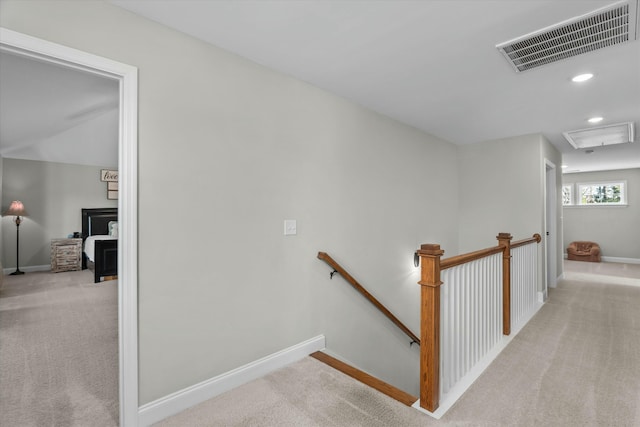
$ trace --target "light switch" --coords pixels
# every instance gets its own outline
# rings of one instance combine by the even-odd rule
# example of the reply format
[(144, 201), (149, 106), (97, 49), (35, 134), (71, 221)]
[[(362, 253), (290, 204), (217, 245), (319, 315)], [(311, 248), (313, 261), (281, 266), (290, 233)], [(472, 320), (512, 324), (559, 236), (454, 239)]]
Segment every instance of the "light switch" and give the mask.
[(284, 235), (296, 235), (297, 233), (297, 227), (296, 220), (284, 220)]

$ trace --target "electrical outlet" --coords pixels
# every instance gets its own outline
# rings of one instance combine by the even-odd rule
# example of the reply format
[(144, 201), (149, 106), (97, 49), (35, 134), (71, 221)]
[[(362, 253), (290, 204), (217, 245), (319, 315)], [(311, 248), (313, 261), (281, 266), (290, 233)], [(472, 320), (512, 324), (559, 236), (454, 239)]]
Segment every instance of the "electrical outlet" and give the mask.
[(284, 235), (296, 235), (297, 233), (297, 227), (296, 220), (284, 220)]

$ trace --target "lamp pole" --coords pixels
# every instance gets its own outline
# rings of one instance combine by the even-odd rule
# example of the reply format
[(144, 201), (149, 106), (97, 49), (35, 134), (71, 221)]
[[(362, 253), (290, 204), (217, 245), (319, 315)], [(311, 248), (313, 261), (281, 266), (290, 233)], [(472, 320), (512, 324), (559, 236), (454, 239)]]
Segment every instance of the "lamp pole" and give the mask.
[(16, 216), (15, 220), (14, 221), (16, 224), (17, 229), (16, 230), (16, 271), (10, 274), (11, 275), (20, 275), (24, 274), (24, 272), (19, 270), (19, 227), (22, 220), (20, 216)]

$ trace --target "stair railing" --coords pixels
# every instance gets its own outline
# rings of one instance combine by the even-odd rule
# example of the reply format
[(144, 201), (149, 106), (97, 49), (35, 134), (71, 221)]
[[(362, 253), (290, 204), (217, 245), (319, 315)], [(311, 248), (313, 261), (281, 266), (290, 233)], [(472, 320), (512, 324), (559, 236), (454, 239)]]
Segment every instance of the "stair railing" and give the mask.
[(324, 261), (334, 269), (330, 275), (331, 279), (335, 273), (339, 274), (354, 288), (379, 310), (411, 339), (411, 344), (415, 343), (420, 345), (420, 339), (392, 313), (359, 283), (339, 264), (325, 252), (318, 252), (317, 258)]
[[(511, 334), (511, 294), (514, 275), (512, 271), (511, 249), (542, 241), (538, 233), (531, 238), (511, 243), (512, 236), (508, 233), (499, 233), (497, 246), (441, 260), (444, 251), (436, 244), (423, 244), (418, 252), (421, 264), (421, 337), (420, 372), (420, 407), (430, 412), (434, 412), (438, 408), (441, 390), (441, 320), (455, 325), (443, 333), (448, 334), (457, 333), (461, 330), (471, 338), (450, 340), (448, 335), (444, 337), (446, 344), (446, 363), (459, 364), (452, 367), (447, 366), (445, 378), (450, 382), (447, 375), (455, 377), (454, 381), (469, 371), (473, 364), (487, 353), (496, 340), (500, 324), (503, 336)], [(441, 306), (442, 274), (447, 275), (445, 307)], [(490, 336), (493, 342), (483, 343), (478, 337)], [(535, 280), (525, 280), (523, 286), (536, 286)], [(445, 270), (454, 268), (463, 270), (455, 274)], [(491, 330), (481, 330), (480, 323), (484, 324)], [(453, 287), (455, 282), (461, 283), (461, 287)], [(446, 313), (445, 317), (441, 312), (442, 307)], [(497, 301), (501, 295), (502, 302)]]

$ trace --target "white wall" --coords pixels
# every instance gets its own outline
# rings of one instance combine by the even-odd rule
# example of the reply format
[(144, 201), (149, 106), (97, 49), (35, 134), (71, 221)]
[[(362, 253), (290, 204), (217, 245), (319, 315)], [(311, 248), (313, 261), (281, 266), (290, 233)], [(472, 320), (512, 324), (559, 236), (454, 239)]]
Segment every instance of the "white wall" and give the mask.
[[(357, 106), (344, 100), (102, 2), (55, 1), (4, 2), (0, 16), (2, 26), (139, 67), (139, 281), (140, 401), (141, 405), (324, 332), (329, 350), (409, 392), (417, 393), (418, 351), (377, 312), (370, 307), (339, 278), (328, 279), (329, 268), (315, 258), (318, 250), (328, 251), (417, 333), (419, 321), (418, 273), (412, 264), (413, 251), (423, 242), (438, 242), (449, 251), (457, 252), (457, 176), (456, 147)], [(283, 219), (298, 220), (298, 236), (283, 237)]]
[[(117, 207), (117, 200), (107, 200), (107, 192), (106, 183), (100, 180), (100, 167), (4, 158), (2, 193), (2, 210), (6, 210), (12, 200), (22, 200), (28, 215), (20, 226), (20, 267), (41, 266), (50, 264), (50, 241), (54, 238), (64, 238), (76, 231), (81, 231), (81, 208)], [(2, 217), (2, 241), (3, 255), (2, 264), (7, 268), (16, 266), (16, 228), (12, 217)]]
[(575, 183), (582, 183), (623, 180), (627, 180), (627, 206), (586, 206), (564, 207), (564, 254), (569, 243), (580, 240), (595, 241), (600, 245), (604, 257), (625, 258), (640, 260), (640, 168), (630, 169), (582, 173), (563, 174), (563, 184), (574, 184), (574, 192), (578, 191)]
[(535, 233), (541, 233), (540, 218), (542, 214), (540, 188), (540, 140), (538, 135), (524, 136), (485, 142), (460, 147), (460, 252), (466, 252), (487, 247), (497, 245), (496, 235), (500, 232), (510, 232), (515, 239), (530, 237)]
[[(3, 250), (3, 244), (0, 244), (0, 284), (2, 284), (3, 258), (4, 251)], [(2, 199), (2, 185), (3, 179), (2, 181), (3, 169), (3, 160), (4, 160), (2, 156), (0, 156), (0, 202)], [(2, 227), (0, 224), (0, 242), (2, 242), (4, 238), (4, 234), (2, 231)], [(1, 204), (0, 209), (4, 208), (4, 204)], [(4, 213), (4, 210), (0, 212)]]
[[(460, 188), (460, 223), (459, 248), (461, 253), (497, 245), (496, 235), (500, 232), (510, 232), (515, 240), (531, 237), (535, 232), (544, 235), (545, 212), (544, 207), (544, 191), (545, 157), (557, 166), (558, 205), (560, 198), (560, 154), (543, 136), (535, 134), (515, 137), (463, 146), (459, 148)], [(544, 271), (540, 269), (540, 289), (543, 288)], [(561, 272), (560, 251), (558, 251), (557, 264), (559, 273)], [(561, 221), (558, 215), (557, 229), (561, 230)], [(545, 255), (541, 244), (539, 256)]]

